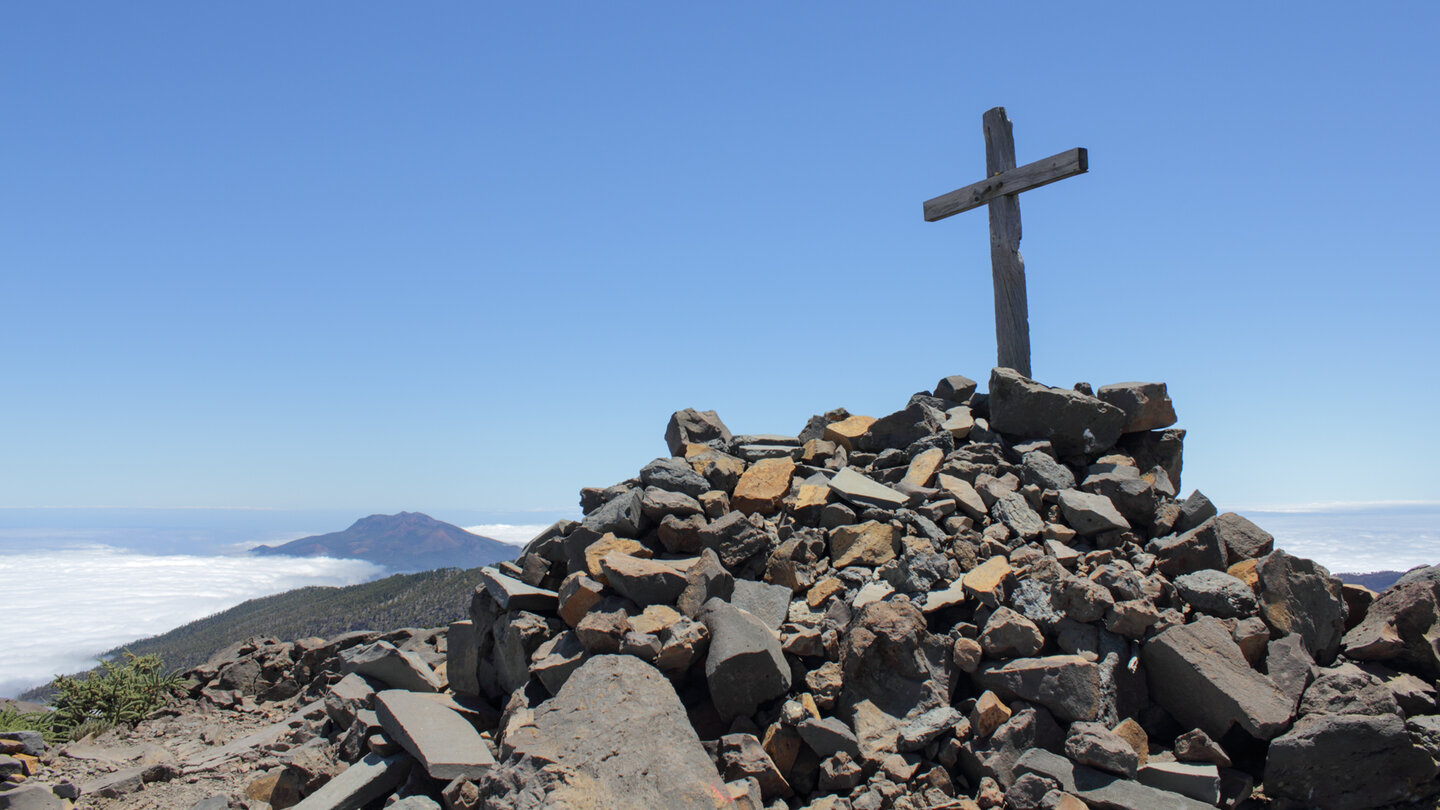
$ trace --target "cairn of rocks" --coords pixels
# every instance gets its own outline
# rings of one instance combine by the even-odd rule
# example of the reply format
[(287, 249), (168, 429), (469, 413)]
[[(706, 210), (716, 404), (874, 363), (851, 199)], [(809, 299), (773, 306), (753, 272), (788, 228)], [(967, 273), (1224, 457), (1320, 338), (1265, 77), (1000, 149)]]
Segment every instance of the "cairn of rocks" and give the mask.
[[(247, 640), (193, 671), (189, 701), (158, 712), (117, 743), (153, 739), (168, 747), (88, 779), (0, 791), (0, 807), (147, 807), (450, 810), (485, 808), (698, 808), (880, 810), (1433, 807), (1440, 792), (1440, 567), (1413, 571), (1381, 595), (1341, 583), (1316, 563), (1275, 550), (1273, 537), (1238, 514), (1221, 512), (1199, 491), (1179, 499), (1183, 437), (1164, 383), (1055, 389), (997, 368), (984, 395), (969, 378), (951, 376), (881, 419), (832, 410), (793, 435), (734, 436), (714, 412), (677, 411), (665, 431), (669, 453), (617, 486), (581, 491), (582, 520), (556, 522), (512, 561), (486, 570), (462, 620), (442, 629), (352, 633), (332, 640)], [(42, 768), (97, 755), (92, 741), (34, 757)], [(21, 792), (56, 804), (16, 804)]]
[(1272, 536), (1238, 514), (1221, 512), (1199, 491), (1179, 500), (1183, 437), (1164, 383), (1132, 383), (1058, 390), (997, 368), (984, 395), (966, 377), (947, 377), (894, 413), (877, 418), (837, 410), (811, 419), (797, 435), (733, 436), (715, 412), (677, 411), (665, 431), (669, 452), (616, 486), (582, 491), (583, 521), (557, 523), (487, 577), (470, 604), (470, 620), (450, 626), (450, 689), (500, 708), (495, 767), (474, 780), (480, 808), (554, 806), (840, 808), (1187, 808), (1251, 806), (1357, 808), (1434, 801), (1440, 745), (1435, 684), (1440, 671), (1440, 585), (1433, 579), (1403, 583), (1381, 595), (1343, 585), (1320, 565), (1275, 549)]

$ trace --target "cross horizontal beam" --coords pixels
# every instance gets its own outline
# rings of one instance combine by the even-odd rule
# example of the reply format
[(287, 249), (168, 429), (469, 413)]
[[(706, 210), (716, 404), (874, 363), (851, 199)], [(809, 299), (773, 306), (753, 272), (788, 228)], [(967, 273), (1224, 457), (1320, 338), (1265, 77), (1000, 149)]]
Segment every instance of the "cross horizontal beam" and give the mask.
[(997, 198), (1016, 194), (1088, 171), (1087, 150), (1081, 146), (1001, 173), (987, 179), (934, 198), (923, 203), (925, 221), (932, 222), (984, 205)]

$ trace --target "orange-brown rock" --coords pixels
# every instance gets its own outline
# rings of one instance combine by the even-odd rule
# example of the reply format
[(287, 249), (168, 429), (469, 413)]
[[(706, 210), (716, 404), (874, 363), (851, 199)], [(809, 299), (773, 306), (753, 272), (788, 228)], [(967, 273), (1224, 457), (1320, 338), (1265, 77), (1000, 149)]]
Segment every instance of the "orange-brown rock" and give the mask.
[(807, 594), (806, 599), (807, 605), (812, 608), (817, 608), (838, 592), (843, 592), (844, 586), (840, 580), (834, 577), (826, 577), (811, 588)]
[(969, 719), (973, 731), (979, 739), (987, 737), (1011, 717), (1012, 711), (999, 698), (993, 691), (986, 690), (976, 701), (975, 705), (970, 714)]
[(918, 487), (928, 486), (944, 459), (944, 452), (939, 448), (931, 448), (922, 452), (910, 461), (904, 479), (905, 483)]
[(758, 513), (764, 515), (770, 515), (777, 511), (784, 497), (789, 493), (795, 469), (795, 462), (787, 457), (761, 460), (750, 466), (742, 475), (735, 487), (731, 502), (733, 508), (747, 514)]
[(823, 438), (851, 451), (855, 449), (855, 441), (868, 430), (877, 419), (873, 417), (860, 415), (854, 415), (840, 421), (831, 423), (824, 429)]
[(599, 583), (609, 584), (600, 560), (608, 554), (625, 554), (635, 557), (648, 558), (653, 556), (653, 552), (636, 540), (618, 537), (612, 533), (607, 533), (587, 547), (584, 552), (587, 573)]

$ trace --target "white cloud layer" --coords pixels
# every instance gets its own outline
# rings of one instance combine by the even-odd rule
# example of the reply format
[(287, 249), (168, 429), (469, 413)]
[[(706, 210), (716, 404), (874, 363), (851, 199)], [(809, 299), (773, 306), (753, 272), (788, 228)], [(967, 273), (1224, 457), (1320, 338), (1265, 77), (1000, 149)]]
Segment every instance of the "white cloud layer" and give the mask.
[(0, 696), (9, 696), (49, 681), (55, 674), (80, 672), (96, 665), (95, 656), (115, 646), (172, 629), (251, 599), (309, 585), (346, 585), (365, 581), (381, 573), (380, 567), (361, 560), (280, 557), (152, 555), (99, 545), (42, 552), (10, 552), (0, 556), (0, 582), (4, 582), (7, 611), (19, 624), (0, 637)]
[(473, 526), (463, 527), (466, 531), (510, 544), (522, 546), (526, 544), (541, 532), (548, 528), (550, 524), (483, 524)]

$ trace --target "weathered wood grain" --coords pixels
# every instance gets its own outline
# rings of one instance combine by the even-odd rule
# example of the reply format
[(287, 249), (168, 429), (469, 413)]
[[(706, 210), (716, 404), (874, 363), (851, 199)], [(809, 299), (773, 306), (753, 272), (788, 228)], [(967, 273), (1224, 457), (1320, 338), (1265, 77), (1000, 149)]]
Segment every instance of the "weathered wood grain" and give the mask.
[(1079, 147), (1036, 161), (926, 201), (923, 205), (925, 221), (936, 221), (986, 204), (999, 197), (1016, 194), (1088, 171), (1088, 156), (1085, 148)]
[[(1028, 328), (1028, 306), (1023, 259), (1019, 252), (1021, 224), (1017, 195), (1008, 194), (993, 198), (989, 205), (990, 233), (998, 365), (1015, 370), (1027, 377), (1031, 376)], [(982, 120), (986, 147), (987, 176), (1000, 176), (1016, 167), (1012, 125), (1003, 108), (997, 107), (986, 112)]]

